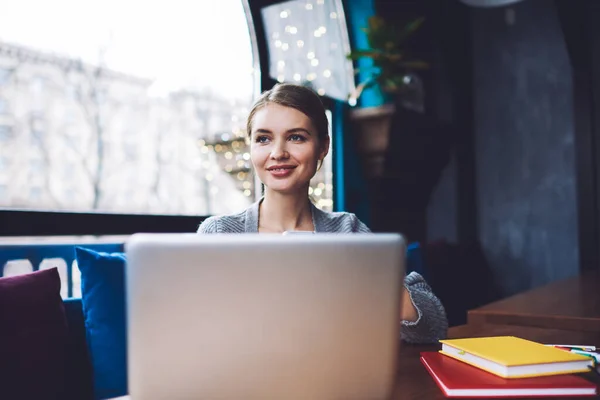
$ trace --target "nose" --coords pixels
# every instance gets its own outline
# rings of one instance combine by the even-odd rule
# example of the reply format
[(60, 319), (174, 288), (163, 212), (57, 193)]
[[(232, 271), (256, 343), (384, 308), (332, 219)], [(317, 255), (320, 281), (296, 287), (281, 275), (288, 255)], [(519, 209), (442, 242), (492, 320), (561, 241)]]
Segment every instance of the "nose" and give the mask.
[(275, 143), (273, 147), (270, 155), (271, 159), (276, 160), (286, 159), (289, 158), (289, 154), (286, 148), (285, 141), (277, 141), (279, 142)]

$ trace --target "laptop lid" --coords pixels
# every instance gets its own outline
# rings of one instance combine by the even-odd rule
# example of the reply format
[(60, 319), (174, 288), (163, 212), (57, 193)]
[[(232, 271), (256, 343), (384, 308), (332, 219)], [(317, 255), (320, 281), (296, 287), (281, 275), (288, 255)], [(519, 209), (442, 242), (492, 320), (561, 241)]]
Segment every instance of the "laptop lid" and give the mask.
[(186, 234), (135, 234), (126, 244), (127, 261), (128, 369), (129, 391), (133, 400), (152, 399), (381, 399), (388, 397), (393, 387), (395, 375), (395, 363), (399, 342), (401, 289), (405, 270), (405, 243), (399, 234), (324, 234), (302, 235), (236, 234), (210, 235)]

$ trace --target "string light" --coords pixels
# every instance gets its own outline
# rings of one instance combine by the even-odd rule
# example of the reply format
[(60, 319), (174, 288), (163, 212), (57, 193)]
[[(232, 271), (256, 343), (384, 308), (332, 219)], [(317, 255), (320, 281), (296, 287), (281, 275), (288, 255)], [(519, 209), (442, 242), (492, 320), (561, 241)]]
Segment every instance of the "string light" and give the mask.
[(304, 41), (302, 40), (298, 40), (297, 42), (297, 46), (300, 48), (302, 48), (304, 45)]
[(337, 17), (337, 13), (335, 12), (331, 12), (330, 14), (330, 18), (332, 19), (336, 19)]
[(307, 58), (309, 59), (311, 59), (315, 58), (315, 53), (311, 51), (312, 52), (308, 52), (307, 54)]
[(307, 11), (308, 9), (309, 11), (313, 9), (313, 5), (311, 3), (307, 3), (305, 7)]
[(297, 73), (293, 75), (293, 79), (298, 82), (301, 80), (301, 75)]
[(328, 69), (327, 69), (323, 71), (323, 76), (327, 78), (329, 78), (331, 75), (331, 71)]
[(315, 58), (311, 60), (311, 65), (314, 66), (318, 66), (319, 64), (319, 60)]
[(282, 18), (283, 19), (288, 18), (289, 14), (288, 11), (282, 11), (280, 14), (280, 18)]

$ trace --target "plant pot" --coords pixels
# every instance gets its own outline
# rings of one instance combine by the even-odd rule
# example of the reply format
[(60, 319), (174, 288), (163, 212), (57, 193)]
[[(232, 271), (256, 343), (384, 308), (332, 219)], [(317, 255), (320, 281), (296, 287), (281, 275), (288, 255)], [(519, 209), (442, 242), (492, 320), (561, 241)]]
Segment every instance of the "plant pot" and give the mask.
[(351, 111), (350, 116), (353, 126), (353, 133), (357, 151), (361, 160), (365, 178), (377, 178), (383, 176), (385, 167), (385, 162), (390, 142), (390, 131), (396, 107), (392, 104), (387, 104), (382, 106), (356, 109)]

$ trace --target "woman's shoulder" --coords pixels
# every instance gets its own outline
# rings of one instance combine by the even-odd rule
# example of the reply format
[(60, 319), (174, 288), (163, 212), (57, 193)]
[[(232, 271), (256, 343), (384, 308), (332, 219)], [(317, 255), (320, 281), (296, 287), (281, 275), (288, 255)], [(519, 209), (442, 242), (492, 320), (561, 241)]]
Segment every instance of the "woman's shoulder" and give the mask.
[(317, 224), (318, 231), (336, 233), (371, 233), (370, 229), (353, 213), (347, 212), (333, 212), (316, 209), (316, 219), (315, 223)]
[(198, 227), (197, 233), (243, 233), (245, 230), (246, 210), (237, 213), (208, 217)]

